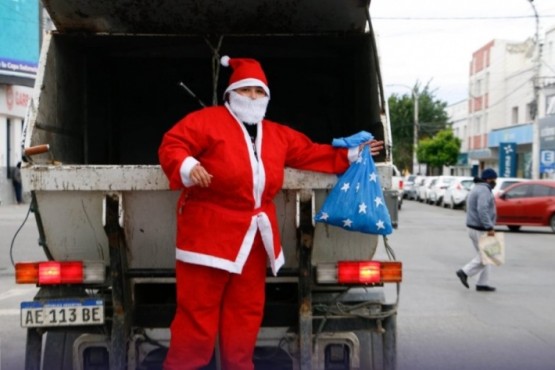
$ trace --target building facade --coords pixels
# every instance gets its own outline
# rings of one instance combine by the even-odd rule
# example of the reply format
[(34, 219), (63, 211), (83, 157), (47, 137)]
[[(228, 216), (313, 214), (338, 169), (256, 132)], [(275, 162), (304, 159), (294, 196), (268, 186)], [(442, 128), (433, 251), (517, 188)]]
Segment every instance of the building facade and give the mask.
[[(539, 159), (536, 170), (541, 178), (554, 177), (555, 167), (555, 119), (548, 118), (555, 113), (555, 26), (545, 33), (544, 41), (538, 44), (532, 38), (521, 42), (512, 42), (504, 40), (493, 40), (473, 53), (469, 68), (469, 97), (467, 101), (455, 103), (447, 108), (454, 133), (462, 142), (459, 163), (451, 169), (451, 173), (458, 175), (477, 175), (483, 168), (492, 167), (505, 177), (534, 177), (534, 144), (539, 147)], [(467, 108), (466, 120), (460, 110), (464, 104)]]
[(12, 204), (16, 203), (15, 194), (13, 187), (13, 170), (22, 159), (22, 143), (23, 127), (28, 104), (31, 98), (33, 89), (29, 87), (19, 86), (14, 85), (0, 84), (0, 189), (0, 200), (1, 204)]

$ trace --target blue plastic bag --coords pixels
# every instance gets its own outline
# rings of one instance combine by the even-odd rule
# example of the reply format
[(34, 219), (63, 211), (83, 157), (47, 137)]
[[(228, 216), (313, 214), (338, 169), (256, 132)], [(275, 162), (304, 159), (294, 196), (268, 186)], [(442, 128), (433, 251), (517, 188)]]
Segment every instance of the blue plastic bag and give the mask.
[(384, 198), (376, 168), (368, 146), (365, 146), (357, 161), (353, 162), (344, 174), (340, 176), (336, 184), (327, 197), (321, 209), (315, 216), (315, 221), (337, 226), (347, 230), (371, 234), (387, 235), (392, 233), (392, 223)]

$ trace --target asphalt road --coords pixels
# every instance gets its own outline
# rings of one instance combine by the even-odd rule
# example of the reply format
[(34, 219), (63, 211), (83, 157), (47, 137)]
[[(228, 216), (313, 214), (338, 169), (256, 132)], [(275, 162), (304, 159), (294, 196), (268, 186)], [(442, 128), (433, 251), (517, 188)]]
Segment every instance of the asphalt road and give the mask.
[(523, 228), (521, 232), (510, 232), (502, 225), (496, 230), (506, 232), (506, 264), (492, 269), (490, 283), (498, 289), (493, 293), (477, 292), (474, 286), (476, 279), (470, 279), (471, 289), (465, 289), (454, 273), (475, 255), (465, 227), (465, 212), (461, 210), (451, 210), (412, 201), (405, 201), (399, 215), (400, 226), (389, 238), (398, 259), (404, 262), (404, 280), (401, 290), (400, 310), (398, 317), (398, 370), (518, 370), (544, 370), (555, 369), (555, 271), (555, 236), (549, 228)]
[[(499, 290), (494, 293), (475, 292), (471, 278), (471, 289), (463, 288), (454, 272), (475, 255), (467, 235), (464, 223), (465, 212), (458, 210), (450, 210), (405, 200), (399, 214), (400, 226), (388, 239), (404, 268), (404, 279), (401, 289), (398, 323), (398, 370), (555, 370), (555, 248), (555, 235), (547, 228), (525, 228), (520, 232), (506, 232), (507, 264), (493, 269), (491, 283)], [(25, 340), (25, 331), (19, 327), (19, 302), (32, 299), (36, 290), (35, 286), (15, 285), (10, 257), (10, 247), (14, 234), (25, 219), (27, 208), (23, 206), (0, 206), (0, 370), (22, 370)], [(13, 247), (14, 261), (37, 260), (44, 259), (38, 240), (33, 213), (16, 238)], [(376, 257), (385, 257), (384, 249), (380, 247)], [(394, 289), (388, 289), (388, 297), (393, 297)], [(497, 230), (507, 231), (503, 226)]]
[(38, 242), (38, 234), (33, 213), (31, 211), (26, 219), (28, 212), (28, 204), (26, 205), (12, 205), (0, 206), (0, 370), (24, 370), (24, 352), (26, 331), (20, 327), (19, 302), (32, 300), (37, 290), (34, 285), (15, 285), (14, 270), (11, 262), (37, 261), (46, 259)]

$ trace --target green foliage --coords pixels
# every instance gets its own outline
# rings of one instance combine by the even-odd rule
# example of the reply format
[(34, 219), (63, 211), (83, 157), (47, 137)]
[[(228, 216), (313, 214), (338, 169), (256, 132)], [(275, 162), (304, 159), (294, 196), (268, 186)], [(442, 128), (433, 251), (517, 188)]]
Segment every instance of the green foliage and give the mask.
[[(412, 172), (412, 163), (414, 136), (414, 110), (415, 106), (412, 93), (408, 93), (401, 96), (396, 94), (391, 95), (388, 100), (390, 118), (392, 130), (393, 148), (392, 152), (394, 161), (399, 169), (406, 169)], [(418, 140), (432, 137), (447, 127), (448, 120), (448, 116), (445, 110), (447, 103), (439, 100), (435, 98), (435, 93), (430, 88), (428, 84), (422, 89), (418, 81), (413, 88), (413, 90), (418, 98)]]
[(417, 156), (419, 163), (424, 163), (428, 164), (428, 167), (439, 168), (456, 164), (461, 145), (461, 141), (459, 138), (455, 137), (451, 129), (446, 129), (438, 132), (434, 137), (421, 140), (417, 149)]

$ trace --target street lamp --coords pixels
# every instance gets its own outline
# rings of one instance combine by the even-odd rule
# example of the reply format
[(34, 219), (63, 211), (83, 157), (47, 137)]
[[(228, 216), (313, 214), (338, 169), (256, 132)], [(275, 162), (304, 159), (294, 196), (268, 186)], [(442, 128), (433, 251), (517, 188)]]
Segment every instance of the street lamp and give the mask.
[(534, 93), (534, 102), (532, 111), (533, 117), (533, 131), (532, 154), (532, 179), (539, 179), (540, 175), (539, 171), (540, 165), (540, 144), (539, 121), (539, 115), (540, 109), (539, 104), (540, 102), (539, 95), (541, 87), (539, 82), (540, 74), (542, 50), (542, 46), (539, 39), (539, 16), (535, 6), (532, 0), (528, 0), (533, 10), (535, 18), (535, 35), (534, 42), (536, 51), (536, 59), (534, 67), (533, 85)]
[(419, 96), (416, 85), (412, 88), (407, 85), (401, 84), (389, 84), (386, 86), (398, 86), (406, 88), (410, 90), (412, 97), (414, 106), (413, 113), (414, 114), (413, 121), (413, 151), (412, 160), (413, 164), (412, 173), (415, 174), (419, 173), (419, 165), (417, 157), (418, 138), (419, 116)]

